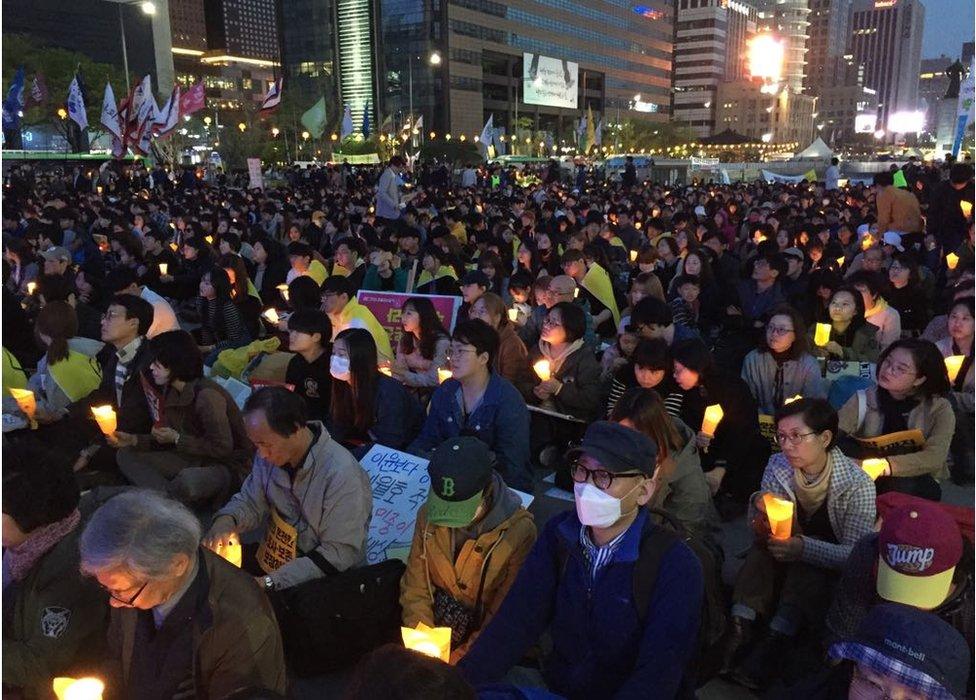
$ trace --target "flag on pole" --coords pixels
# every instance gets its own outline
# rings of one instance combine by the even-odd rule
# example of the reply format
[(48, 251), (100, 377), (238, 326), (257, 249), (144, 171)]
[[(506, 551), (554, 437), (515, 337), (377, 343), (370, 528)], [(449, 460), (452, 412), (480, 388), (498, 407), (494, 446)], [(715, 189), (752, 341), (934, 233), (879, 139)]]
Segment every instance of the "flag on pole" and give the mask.
[(179, 122), (180, 116), (181, 90), (178, 85), (174, 87), (169, 99), (158, 115), (154, 125), (157, 138), (162, 138), (168, 135), (175, 129)]
[(602, 135), (604, 124), (602, 117), (598, 124), (596, 128), (595, 137), (595, 144), (598, 148), (602, 146)]
[(48, 98), (48, 91), (42, 74), (38, 72), (33, 78), (30, 89), (27, 95), (26, 104), (27, 107), (46, 103)]
[(181, 95), (179, 112), (181, 116), (185, 115), (189, 115), (204, 108), (205, 106), (205, 88), (202, 80), (190, 87), (186, 92)]
[(592, 111), (592, 107), (588, 105), (586, 120), (587, 124), (586, 137), (586, 145), (585, 150), (588, 150), (594, 146), (596, 142), (595, 127)]
[(77, 73), (69, 85), (69, 90), (67, 100), (67, 109), (69, 118), (77, 124), (80, 129), (85, 129), (88, 125), (86, 110), (82, 92)]
[(585, 116), (581, 116), (576, 128), (576, 134), (578, 146), (580, 151), (585, 151), (585, 145), (584, 141), (587, 123)]
[(300, 120), (302, 125), (310, 134), (313, 138), (317, 139), (321, 137), (325, 130), (327, 119), (326, 104), (324, 95), (310, 108), (302, 114)]
[(974, 96), (976, 96), (976, 85), (974, 85), (974, 76), (973, 72), (976, 67), (976, 58), (971, 62), (968, 74), (962, 83), (959, 93), (957, 104), (957, 113), (956, 128), (951, 152), (954, 157), (958, 156), (966, 130), (974, 117)]
[(420, 115), (417, 119), (412, 128), (415, 129), (419, 132), (421, 132), (423, 128), (424, 122), (423, 115)]
[(17, 70), (8, 92), (7, 96), (3, 103), (2, 112), (2, 124), (4, 129), (16, 129), (20, 126), (21, 112), (24, 106), (24, 70), (22, 66)]
[(353, 133), (354, 127), (350, 108), (348, 104), (345, 104), (343, 118), (341, 123), (340, 136), (343, 140)]
[(368, 99), (364, 109), (363, 115), (362, 128), (362, 134), (364, 139), (368, 139), (370, 132), (369, 104)]
[(492, 142), (494, 132), (493, 117), (493, 113), (488, 116), (479, 138), (480, 143), (483, 145), (484, 151), (486, 158), (490, 158), (493, 157), (494, 148)]
[(100, 119), (100, 123), (113, 135), (114, 139), (122, 140), (123, 130), (120, 121), (120, 116), (116, 104), (114, 93), (110, 83), (107, 82), (104, 90), (102, 110)]
[(266, 116), (272, 113), (280, 104), (282, 96), (282, 79), (280, 78), (270, 85), (268, 92), (263, 99), (259, 112), (262, 116)]

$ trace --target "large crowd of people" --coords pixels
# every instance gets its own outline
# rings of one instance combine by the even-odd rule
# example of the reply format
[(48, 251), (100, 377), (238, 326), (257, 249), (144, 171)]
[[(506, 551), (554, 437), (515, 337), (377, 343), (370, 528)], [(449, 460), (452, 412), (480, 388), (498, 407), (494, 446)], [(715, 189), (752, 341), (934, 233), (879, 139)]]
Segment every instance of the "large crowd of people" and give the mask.
[[(571, 177), (558, 167), (415, 165), (394, 157), (380, 167), (287, 168), (251, 191), (236, 178), (111, 161), (92, 173), (8, 163), (3, 192), (3, 696), (49, 697), (53, 677), (98, 676), (116, 698), (275, 698), (311, 668), (339, 675), (347, 698), (687, 698), (716, 676), (768, 697), (971, 698), (974, 650), (973, 509), (945, 501), (949, 485), (971, 505), (974, 476), (974, 181), (971, 163), (908, 163), (875, 173), (872, 182), (641, 183), (630, 160), (619, 182), (597, 180), (583, 163)], [(406, 561), (367, 565), (367, 540), (378, 488), (359, 460), (376, 444), (430, 460)], [(402, 646), (398, 629), (421, 626), (450, 629), (450, 649), (436, 659)], [(400, 292), (396, 313), (379, 318), (360, 292)], [(725, 533), (745, 522), (752, 541), (746, 552), (730, 550)]]

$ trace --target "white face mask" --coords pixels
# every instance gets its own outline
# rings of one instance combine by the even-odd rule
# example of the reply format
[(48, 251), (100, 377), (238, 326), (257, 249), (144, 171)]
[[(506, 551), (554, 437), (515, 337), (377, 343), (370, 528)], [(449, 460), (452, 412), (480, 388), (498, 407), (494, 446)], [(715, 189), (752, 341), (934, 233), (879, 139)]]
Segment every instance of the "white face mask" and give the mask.
[(331, 376), (340, 381), (348, 382), (350, 375), (350, 366), (348, 358), (335, 355), (332, 355), (330, 359), (330, 372)]
[[(574, 484), (574, 491), (577, 514), (582, 524), (590, 527), (607, 528), (616, 523), (622, 516), (621, 507), (622, 499), (614, 497), (588, 482)], [(633, 492), (633, 488), (627, 495)]]

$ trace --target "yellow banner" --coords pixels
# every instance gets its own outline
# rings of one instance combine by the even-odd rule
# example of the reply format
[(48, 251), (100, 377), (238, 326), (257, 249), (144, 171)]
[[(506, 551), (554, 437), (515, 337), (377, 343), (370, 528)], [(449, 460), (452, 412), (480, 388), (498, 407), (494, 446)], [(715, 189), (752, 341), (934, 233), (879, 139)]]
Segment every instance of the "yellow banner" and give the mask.
[(262, 569), (269, 574), (275, 571), (285, 564), (295, 559), (297, 555), (297, 529), (285, 521), (279, 514), (276, 509), (271, 507), (271, 519), (268, 525), (265, 539), (261, 544), (257, 552), (257, 560)]

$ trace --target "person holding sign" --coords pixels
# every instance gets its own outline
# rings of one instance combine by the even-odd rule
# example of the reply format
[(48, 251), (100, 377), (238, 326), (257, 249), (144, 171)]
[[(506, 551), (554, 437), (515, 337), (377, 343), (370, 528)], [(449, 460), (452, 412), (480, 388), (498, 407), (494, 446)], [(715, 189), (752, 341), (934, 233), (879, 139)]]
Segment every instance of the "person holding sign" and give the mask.
[(546, 524), (500, 608), (458, 665), (472, 684), (498, 681), (547, 631), (554, 647), (542, 664), (546, 684), (553, 693), (570, 698), (682, 698), (694, 696), (692, 677), (687, 668), (696, 650), (704, 588), (701, 564), (692, 550), (673, 533), (653, 523), (643, 507), (654, 497), (657, 451), (653, 441), (639, 431), (601, 420), (588, 426), (580, 447), (571, 453), (576, 508), (557, 515)]
[(80, 538), (81, 572), (96, 579), (109, 598), (111, 613), (108, 634), (113, 663), (119, 670), (107, 683), (116, 698), (223, 698), (244, 687), (259, 687), (283, 693), (287, 682), (282, 640), (270, 602), (247, 574), (201, 545), (201, 526), (195, 515), (183, 505), (154, 492), (142, 490), (119, 494), (106, 502), (91, 517)]
[(265, 574), (257, 577), (260, 585), (269, 591), (291, 587), (310, 580), (344, 571), (364, 563), (367, 531), (372, 509), (372, 494), (366, 473), (352, 455), (331, 437), (320, 421), (307, 421), (307, 410), (303, 399), (282, 387), (265, 387), (252, 394), (244, 406), (245, 428), (257, 451), (251, 472), (236, 495), (218, 512), (204, 543), (213, 550), (244, 533), (267, 527), (265, 539), (257, 551), (257, 564)]
[(413, 628), (421, 621), (430, 627), (451, 627), (451, 663), (460, 660), (501, 605), (536, 537), (536, 529), (531, 516), (495, 469), (496, 458), (484, 443), (474, 437), (457, 437), (445, 441), (431, 453), (429, 466), (430, 490), (427, 501), (418, 512), (407, 570), (400, 584), (400, 600), (403, 611), (403, 626)]
[(529, 446), (529, 414), (524, 400), (515, 387), (492, 370), (499, 343), (498, 334), (489, 326), (478, 319), (456, 325), (448, 357), (452, 377), (441, 384), (433, 393), (428, 414), (420, 434), (406, 451), (423, 457), (447, 439), (461, 435), (473, 435), (487, 444), (498, 457), (498, 470), (510, 486), (531, 493), (533, 486)]
[[(835, 446), (838, 435), (838, 415), (824, 399), (803, 398), (782, 406), (775, 415), (776, 439), (783, 451), (771, 457), (762, 478), (761, 492), (753, 496), (749, 512), (756, 538), (737, 577), (732, 598), (732, 622), (721, 647), (722, 673), (731, 673), (736, 681), (755, 690), (765, 687), (792, 648), (802, 626), (817, 632), (829, 605), (832, 583), (857, 541), (872, 531), (876, 514), (874, 486), (869, 476)], [(773, 530), (765, 496), (772, 496), (794, 506), (795, 520)], [(757, 637), (757, 619), (770, 622), (768, 630), (751, 650), (747, 649)], [(784, 538), (779, 531), (788, 527), (790, 533)]]
[(864, 300), (862, 295), (855, 287), (841, 286), (833, 292), (828, 307), (830, 322), (829, 338), (822, 344), (816, 342), (816, 323), (810, 327), (808, 335), (809, 345), (816, 356), (837, 360), (874, 363), (877, 359), (879, 350), (877, 338), (877, 328), (865, 320)]
[(931, 342), (917, 339), (904, 339), (893, 344), (880, 356), (877, 371), (877, 386), (856, 392), (840, 410), (840, 430), (859, 441), (857, 457), (885, 458), (887, 466), (876, 482), (878, 492), (897, 491), (937, 501), (942, 497), (939, 482), (945, 475), (948, 451), (955, 428), (955, 415), (947, 397), (950, 387), (943, 358), (937, 347)]

